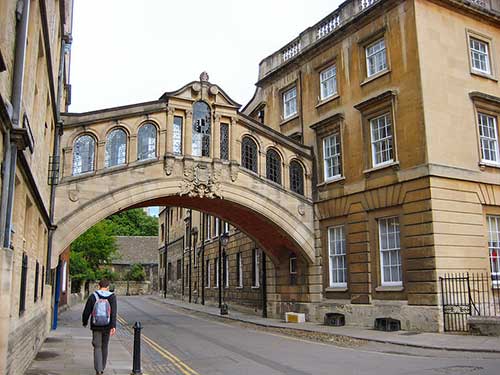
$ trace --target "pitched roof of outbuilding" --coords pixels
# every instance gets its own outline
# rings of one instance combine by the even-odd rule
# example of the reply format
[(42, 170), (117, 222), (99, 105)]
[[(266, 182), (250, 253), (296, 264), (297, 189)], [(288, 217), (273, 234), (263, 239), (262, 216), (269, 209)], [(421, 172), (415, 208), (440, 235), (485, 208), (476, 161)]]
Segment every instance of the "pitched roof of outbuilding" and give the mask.
[(158, 263), (158, 236), (116, 236), (117, 253), (112, 263), (115, 264), (135, 264), (133, 263), (145, 264)]

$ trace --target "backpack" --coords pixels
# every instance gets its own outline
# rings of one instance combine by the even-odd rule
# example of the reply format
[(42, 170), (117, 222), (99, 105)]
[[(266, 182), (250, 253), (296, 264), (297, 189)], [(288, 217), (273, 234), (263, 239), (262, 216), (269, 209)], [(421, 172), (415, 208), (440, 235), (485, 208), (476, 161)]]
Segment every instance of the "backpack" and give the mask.
[(107, 298), (100, 298), (97, 292), (93, 292), (96, 299), (92, 312), (92, 324), (95, 326), (106, 326), (110, 323), (111, 317), (111, 307)]

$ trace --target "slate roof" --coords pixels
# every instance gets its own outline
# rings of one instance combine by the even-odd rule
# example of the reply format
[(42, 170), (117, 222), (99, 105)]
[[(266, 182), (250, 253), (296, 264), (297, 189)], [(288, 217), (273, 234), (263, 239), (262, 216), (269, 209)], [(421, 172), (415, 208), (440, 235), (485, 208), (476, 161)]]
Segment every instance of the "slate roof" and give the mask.
[(118, 250), (115, 258), (112, 263), (115, 264), (132, 264), (136, 263), (145, 264), (158, 264), (158, 236), (117, 236), (115, 237)]

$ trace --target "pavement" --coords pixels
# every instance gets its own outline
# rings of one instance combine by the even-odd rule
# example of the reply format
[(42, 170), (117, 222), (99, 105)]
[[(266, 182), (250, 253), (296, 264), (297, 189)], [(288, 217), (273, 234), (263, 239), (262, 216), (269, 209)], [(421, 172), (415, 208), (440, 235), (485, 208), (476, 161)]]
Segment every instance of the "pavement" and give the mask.
[[(95, 375), (95, 371), (93, 368), (93, 350), (91, 342), (92, 338), (90, 329), (82, 326), (81, 321), (81, 313), (83, 310), (83, 304), (79, 304), (63, 312), (59, 316), (59, 322), (57, 330), (51, 331), (42, 346), (38, 354), (25, 374), (28, 375)], [(108, 363), (105, 374), (111, 374), (130, 375), (132, 367), (132, 356), (131, 351), (121, 342), (123, 341), (118, 334), (110, 338)]]
[(215, 306), (188, 303), (172, 298), (165, 299), (158, 296), (149, 296), (155, 301), (187, 310), (199, 312), (225, 319), (243, 322), (259, 326), (312, 332), (373, 342), (426, 349), (491, 353), (500, 353), (500, 337), (477, 336), (458, 334), (411, 332), (407, 331), (385, 332), (348, 326), (338, 327), (326, 326), (322, 324), (309, 322), (297, 324), (293, 323), (286, 323), (282, 320), (265, 318), (236, 311), (229, 306), (229, 315), (221, 316), (219, 308)]

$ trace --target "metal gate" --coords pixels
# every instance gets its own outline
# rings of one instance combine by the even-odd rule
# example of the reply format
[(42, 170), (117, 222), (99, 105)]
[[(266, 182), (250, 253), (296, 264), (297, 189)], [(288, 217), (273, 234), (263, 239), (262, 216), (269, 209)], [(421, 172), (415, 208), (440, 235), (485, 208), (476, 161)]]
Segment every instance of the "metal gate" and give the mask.
[(440, 282), (444, 323), (444, 330), (451, 332), (464, 332), (468, 331), (468, 326), (467, 321), (470, 316), (500, 316), (500, 281), (496, 278), (492, 279), (489, 275), (477, 274), (461, 273), (459, 274), (447, 274), (443, 277), (439, 278)]

